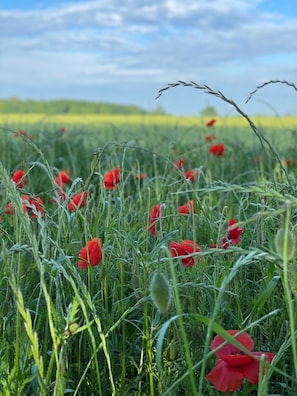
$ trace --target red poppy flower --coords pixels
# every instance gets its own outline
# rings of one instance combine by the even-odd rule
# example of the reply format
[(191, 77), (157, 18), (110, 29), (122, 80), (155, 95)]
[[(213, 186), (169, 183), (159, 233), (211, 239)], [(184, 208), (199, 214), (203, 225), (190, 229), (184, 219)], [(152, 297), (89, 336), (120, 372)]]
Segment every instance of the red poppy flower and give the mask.
[(104, 179), (103, 183), (105, 188), (109, 190), (111, 190), (115, 188), (120, 182), (120, 168), (118, 167), (115, 168), (109, 171), (104, 175)]
[(81, 269), (87, 269), (89, 265), (91, 266), (95, 266), (99, 264), (102, 259), (102, 246), (103, 248), (102, 240), (99, 238), (93, 238), (91, 241), (87, 242), (86, 246), (82, 248), (81, 249), (79, 253), (78, 268)]
[(196, 169), (191, 169), (187, 171), (184, 174), (185, 179), (189, 181), (194, 182), (199, 174), (199, 171)]
[(205, 136), (205, 140), (206, 142), (210, 142), (216, 139), (216, 136), (214, 134), (210, 134)]
[(220, 248), (227, 249), (230, 245), (231, 244), (236, 245), (240, 243), (240, 238), (244, 230), (240, 227), (238, 226), (234, 226), (238, 223), (236, 219), (230, 219), (229, 223), (228, 224), (227, 234), (221, 238), (218, 244), (211, 244), (210, 247), (213, 248)]
[(51, 198), (49, 201), (51, 203), (58, 205), (62, 202), (64, 202), (66, 199), (66, 194), (62, 191), (64, 190), (59, 190), (58, 195), (58, 197)]
[(15, 183), (16, 187), (21, 188), (23, 188), (27, 183), (27, 178), (25, 176), (26, 172), (22, 170), (18, 170), (16, 171), (15, 171), (11, 179), (12, 182)]
[(216, 156), (223, 156), (225, 148), (226, 147), (222, 144), (217, 144), (210, 146), (208, 151), (209, 153), (210, 154)]
[(178, 213), (181, 214), (190, 214), (195, 212), (194, 203), (194, 201), (193, 200), (189, 200), (188, 202), (183, 205), (179, 206), (178, 209)]
[(150, 214), (150, 219), (149, 226), (146, 227), (150, 232), (153, 237), (157, 236), (156, 235), (156, 223), (158, 219), (162, 216), (162, 212), (164, 207), (164, 204), (158, 204), (154, 206), (153, 207)]
[(18, 138), (23, 136), (24, 138), (26, 135), (26, 131), (21, 129), (19, 131), (14, 134), (15, 138)]
[(15, 214), (15, 207), (12, 202), (9, 203), (4, 206), (4, 213), (8, 215), (12, 215)]
[(22, 130), (20, 130), (14, 134), (15, 138), (17, 138), (21, 137), (26, 138), (30, 140), (32, 140), (32, 136), (31, 135), (27, 135), (26, 131), (21, 129)]
[(44, 215), (44, 204), (41, 198), (37, 196), (33, 197), (34, 196), (23, 195), (21, 196), (22, 200), (22, 204), (23, 212), (28, 212), (29, 215), (33, 218), (37, 218), (39, 213), (43, 217)]
[[(172, 257), (186, 256), (192, 254), (196, 252), (200, 252), (202, 248), (198, 244), (191, 240), (184, 240), (179, 243), (174, 241), (170, 243), (169, 247)], [(193, 266), (195, 264), (195, 258), (192, 256), (190, 257), (185, 257), (181, 259), (182, 263), (183, 266), (188, 268)], [(200, 261), (200, 257), (196, 258), (196, 259), (199, 263)]]
[[(27, 212), (33, 218), (37, 218), (39, 212), (42, 217), (44, 214), (44, 204), (40, 197), (34, 196), (36, 197), (26, 195), (22, 195), (21, 197), (22, 201), (22, 209), (24, 213)], [(15, 214), (15, 205), (11, 202), (7, 204), (6, 204), (4, 208), (4, 213), (8, 215), (12, 215)]]
[[(227, 342), (227, 344), (214, 353), (218, 358), (215, 364), (215, 368), (206, 376), (206, 379), (213, 384), (218, 391), (225, 392), (232, 392), (238, 390), (240, 387), (243, 379), (248, 380), (253, 386), (259, 382), (259, 370), (260, 366), (259, 359), (264, 355), (270, 364), (275, 354), (268, 352), (252, 352), (252, 356), (245, 354), (242, 350), (231, 344)], [(255, 343), (247, 333), (243, 333), (237, 336), (238, 330), (228, 330), (227, 332), (236, 339), (236, 341), (249, 351), (252, 351)], [(210, 345), (212, 350), (216, 349), (226, 341), (223, 337), (217, 335)]]
[(214, 125), (216, 121), (215, 119), (212, 119), (206, 123), (206, 127), (210, 127)]
[(66, 133), (66, 128), (65, 127), (61, 127), (60, 130), (61, 133), (64, 134)]
[(231, 219), (228, 224), (228, 239), (229, 243), (236, 245), (240, 243), (240, 237), (242, 234), (243, 233), (243, 229), (238, 226), (234, 227), (237, 224), (237, 220), (235, 219)]
[(175, 165), (178, 169), (182, 169), (184, 166), (186, 161), (184, 159), (180, 159), (176, 161), (175, 160)]
[(141, 172), (140, 172), (135, 176), (136, 180), (144, 180), (146, 178), (146, 174)]
[(81, 208), (85, 206), (88, 198), (88, 193), (89, 192), (85, 191), (77, 194), (72, 198), (68, 204), (68, 210), (71, 212)]
[(64, 170), (60, 171), (58, 176), (55, 178), (54, 179), (54, 183), (61, 188), (62, 188), (71, 181), (70, 175), (70, 171), (68, 170)]

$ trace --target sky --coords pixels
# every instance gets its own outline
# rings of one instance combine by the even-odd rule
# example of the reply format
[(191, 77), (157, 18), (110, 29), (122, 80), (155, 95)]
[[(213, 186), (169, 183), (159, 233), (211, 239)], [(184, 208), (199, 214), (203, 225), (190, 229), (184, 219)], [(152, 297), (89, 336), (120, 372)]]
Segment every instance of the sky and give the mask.
[(156, 99), (159, 90), (179, 80), (205, 84), (234, 101), (247, 115), (262, 114), (297, 114), (297, 93), (292, 87), (280, 83), (270, 84), (259, 90), (246, 105), (245, 101), (250, 92), (263, 83), (273, 80), (286, 81), (297, 85), (297, 0), (95, 0), (76, 1), (70, 0), (0, 0), (0, 98), (17, 97), (23, 99), (47, 100), (54, 99), (75, 99), (136, 105), (148, 110), (153, 110), (160, 106), (169, 114), (184, 115), (198, 115), (206, 106), (213, 106), (221, 116), (237, 114), (232, 107), (220, 99), (189, 87), (180, 87), (167, 90), (160, 98)]

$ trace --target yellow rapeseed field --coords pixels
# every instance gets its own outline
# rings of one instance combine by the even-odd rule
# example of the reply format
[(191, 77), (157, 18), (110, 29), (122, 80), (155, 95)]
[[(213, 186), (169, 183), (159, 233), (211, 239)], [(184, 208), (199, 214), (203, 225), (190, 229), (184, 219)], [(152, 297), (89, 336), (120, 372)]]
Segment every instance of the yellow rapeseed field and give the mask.
[[(75, 124), (81, 125), (88, 124), (96, 125), (97, 124), (132, 125), (165, 125), (172, 126), (176, 125), (183, 126), (204, 126), (210, 118), (195, 116), (152, 115), (151, 114), (141, 115), (123, 115), (101, 114), (89, 114), (85, 115), (79, 114), (23, 114), (17, 113), (15, 114), (0, 114), (0, 125), (5, 125), (16, 124), (20, 125), (31, 124), (56, 124), (60, 125)], [(259, 127), (266, 127), (292, 129), (297, 129), (297, 116), (283, 116), (279, 117), (273, 116), (251, 116), (250, 119)], [(217, 116), (215, 125), (219, 127), (243, 127), (248, 126), (247, 120), (240, 116)]]

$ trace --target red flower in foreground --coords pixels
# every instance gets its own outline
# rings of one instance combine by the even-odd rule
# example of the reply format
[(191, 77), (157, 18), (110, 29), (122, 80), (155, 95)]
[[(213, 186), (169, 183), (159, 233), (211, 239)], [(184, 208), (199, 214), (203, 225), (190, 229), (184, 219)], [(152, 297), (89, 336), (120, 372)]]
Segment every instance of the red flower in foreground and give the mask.
[[(215, 368), (206, 376), (206, 379), (213, 384), (218, 391), (225, 392), (232, 392), (239, 389), (244, 378), (254, 385), (259, 383), (259, 372), (260, 364), (259, 360), (263, 355), (270, 364), (275, 354), (268, 352), (251, 352), (252, 356), (248, 355), (238, 348), (230, 343), (227, 344), (214, 353), (218, 358), (215, 364)], [(255, 343), (247, 333), (243, 333), (237, 336), (238, 330), (228, 330), (227, 332), (236, 339), (236, 341), (249, 351), (252, 351)], [(216, 335), (211, 344), (211, 350), (215, 350), (226, 341), (222, 336)]]
[(185, 179), (189, 181), (194, 182), (199, 174), (199, 171), (196, 169), (191, 169), (187, 171), (184, 174)]
[(81, 249), (79, 253), (78, 268), (81, 269), (87, 269), (89, 265), (90, 266), (95, 266), (99, 264), (102, 259), (102, 246), (103, 248), (102, 240), (99, 238), (93, 238), (91, 241), (87, 242), (86, 246), (82, 248)]
[(182, 169), (184, 166), (186, 161), (184, 159), (180, 159), (176, 161), (175, 161), (174, 165), (179, 169)]
[(205, 140), (206, 142), (210, 142), (216, 139), (216, 136), (214, 134), (210, 134), (205, 136)]
[(214, 125), (216, 121), (215, 119), (212, 119), (206, 123), (206, 127), (210, 127)]
[(226, 147), (222, 144), (216, 144), (211, 146), (210, 146), (208, 151), (210, 155), (219, 156), (223, 156), (225, 148)]
[(158, 219), (162, 216), (162, 212), (164, 207), (164, 204), (158, 204), (154, 206), (153, 207), (150, 214), (150, 219), (149, 226), (147, 226), (147, 228), (150, 232), (153, 237), (157, 236), (156, 235), (156, 223)]
[(27, 178), (25, 176), (26, 172), (22, 170), (16, 170), (12, 176), (11, 180), (14, 184), (15, 182), (16, 187), (21, 188), (23, 188), (27, 183)]
[(32, 197), (34, 196), (23, 195), (21, 196), (22, 200), (22, 204), (23, 212), (28, 212), (29, 215), (33, 218), (37, 218), (39, 213), (43, 217), (44, 215), (44, 204), (42, 200), (38, 196)]
[[(201, 247), (198, 244), (191, 240), (184, 240), (179, 243), (174, 241), (170, 243), (169, 247), (172, 257), (186, 256), (201, 251)], [(182, 264), (183, 266), (188, 268), (193, 266), (195, 264), (195, 257), (191, 256), (192, 257), (187, 257), (181, 258)], [(196, 259), (199, 263), (200, 261), (200, 257), (197, 257)]]
[(106, 189), (111, 190), (117, 187), (117, 186), (120, 182), (120, 168), (118, 167), (115, 168), (107, 172), (104, 176), (103, 184)]
[(71, 180), (70, 175), (70, 171), (68, 170), (64, 170), (60, 171), (58, 176), (55, 178), (54, 179), (54, 183), (61, 188), (64, 188), (65, 184), (68, 184)]
[(192, 200), (188, 200), (188, 202), (183, 205), (179, 206), (178, 209), (178, 213), (181, 214), (190, 214), (195, 212), (194, 201)]
[(88, 198), (88, 193), (89, 192), (85, 191), (77, 194), (72, 198), (68, 204), (68, 210), (71, 212), (81, 208), (85, 206)]

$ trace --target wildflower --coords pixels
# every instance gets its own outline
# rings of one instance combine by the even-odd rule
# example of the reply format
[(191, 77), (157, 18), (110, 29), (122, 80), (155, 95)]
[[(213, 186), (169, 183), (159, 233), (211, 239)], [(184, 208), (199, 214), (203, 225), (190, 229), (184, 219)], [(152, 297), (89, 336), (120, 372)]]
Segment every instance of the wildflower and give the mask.
[[(258, 384), (259, 380), (260, 359), (263, 355), (270, 364), (275, 354), (268, 352), (251, 352), (254, 347), (254, 342), (250, 336), (246, 333), (238, 334), (238, 330), (226, 330), (232, 336), (246, 349), (250, 351), (251, 355), (246, 354), (242, 350), (230, 343), (227, 344), (215, 352), (216, 357), (218, 358), (215, 364), (215, 368), (206, 376), (206, 379), (213, 384), (218, 391), (225, 392), (232, 392), (239, 389), (244, 378), (253, 385)], [(217, 334), (211, 343), (211, 350), (215, 350), (227, 340)]]
[(51, 203), (58, 205), (60, 203), (65, 201), (66, 199), (66, 195), (63, 191), (63, 190), (60, 189), (58, 193), (58, 197), (51, 198), (49, 201)]
[(150, 232), (153, 237), (157, 236), (156, 235), (156, 223), (158, 219), (162, 216), (162, 211), (164, 207), (164, 205), (162, 204), (158, 204), (154, 206), (153, 207), (150, 214), (150, 219), (149, 226), (147, 226), (147, 228)]
[(33, 196), (23, 195), (21, 196), (22, 200), (22, 206), (23, 212), (27, 212), (32, 218), (37, 218), (39, 214), (40, 216), (44, 216), (44, 204), (41, 198), (37, 196)]
[[(172, 257), (175, 257), (191, 255), (194, 253), (199, 252), (201, 251), (201, 247), (198, 244), (191, 240), (184, 240), (179, 243), (174, 241), (170, 243), (169, 247)], [(189, 256), (191, 257), (185, 257), (181, 258), (182, 264), (183, 266), (188, 268), (193, 266), (195, 263), (194, 256)], [(200, 261), (200, 256), (196, 259), (199, 263)]]
[(206, 142), (210, 142), (216, 139), (216, 136), (214, 134), (210, 134), (205, 136), (205, 140)]
[(195, 212), (194, 201), (192, 200), (188, 200), (188, 202), (183, 205), (179, 206), (178, 209), (178, 213), (181, 214), (190, 214)]
[(238, 226), (234, 227), (237, 223), (237, 220), (235, 219), (230, 219), (229, 223), (228, 224), (228, 232), (227, 237), (230, 244), (236, 245), (240, 243), (240, 236), (242, 235), (243, 231), (243, 229)]
[(4, 213), (8, 215), (12, 215), (15, 214), (15, 207), (12, 202), (9, 203), (4, 206)]
[(16, 170), (12, 176), (11, 181), (15, 184), (17, 188), (22, 188), (27, 184), (27, 180), (26, 175), (25, 177), (26, 172), (22, 170)]
[(206, 123), (206, 127), (210, 127), (214, 125), (216, 121), (216, 119), (212, 119)]
[(244, 230), (240, 227), (235, 225), (237, 224), (237, 220), (235, 219), (230, 219), (228, 225), (227, 234), (221, 238), (218, 244), (213, 244), (209, 246), (212, 248), (220, 248), (227, 249), (231, 243), (231, 245), (236, 245), (240, 243), (240, 238)]
[(55, 178), (54, 179), (54, 183), (58, 186), (63, 189), (65, 185), (69, 183), (71, 180), (70, 175), (70, 171), (68, 170), (64, 170), (60, 171), (58, 176)]
[(65, 127), (61, 127), (60, 130), (61, 134), (65, 134), (66, 132), (66, 128)]
[(191, 169), (187, 171), (184, 174), (185, 179), (189, 181), (194, 182), (199, 174), (199, 171), (196, 169)]
[(210, 155), (219, 156), (223, 156), (225, 148), (226, 147), (222, 144), (218, 144), (220, 143), (210, 146), (208, 151)]
[(176, 161), (175, 160), (174, 166), (175, 164), (175, 167), (179, 169), (183, 169), (184, 166), (186, 161), (184, 159), (180, 159)]
[(120, 168), (118, 167), (115, 168), (109, 171), (104, 175), (104, 179), (103, 183), (105, 188), (109, 190), (111, 190), (115, 188), (120, 182)]
[(18, 132), (14, 133), (15, 138), (24, 137), (27, 135), (25, 130), (20, 129)]
[(17, 138), (21, 137), (25, 138), (29, 140), (32, 140), (32, 136), (31, 135), (27, 135), (26, 131), (21, 129), (22, 130), (20, 130), (14, 134), (15, 138)]
[(103, 248), (102, 240), (99, 238), (93, 238), (91, 241), (87, 242), (86, 246), (82, 248), (81, 249), (79, 253), (78, 268), (81, 269), (87, 269), (89, 265), (90, 266), (95, 266), (99, 264), (101, 262), (102, 258), (102, 246)]
[(72, 198), (68, 204), (68, 210), (71, 212), (84, 207), (86, 204), (88, 197), (88, 192), (86, 191), (84, 191), (77, 194)]
[(139, 172), (135, 177), (136, 180), (144, 180), (146, 178), (146, 174), (141, 172)]

